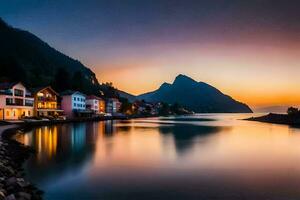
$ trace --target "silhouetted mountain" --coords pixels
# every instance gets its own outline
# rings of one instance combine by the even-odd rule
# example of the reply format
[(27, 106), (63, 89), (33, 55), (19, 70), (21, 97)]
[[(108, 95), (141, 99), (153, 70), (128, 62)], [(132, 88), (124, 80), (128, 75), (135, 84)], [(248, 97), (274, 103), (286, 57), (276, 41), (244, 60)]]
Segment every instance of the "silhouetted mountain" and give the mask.
[(59, 90), (70, 89), (77, 89), (89, 94), (96, 92), (99, 85), (95, 75), (91, 70), (78, 61), (71, 58), (61, 53), (47, 44), (37, 37), (29, 32), (14, 28), (8, 25), (0, 18), (0, 67), (1, 65), (0, 81), (22, 81), (30, 87), (36, 87), (50, 85)]
[(120, 97), (128, 99), (128, 101), (132, 103), (137, 100), (137, 96), (133, 95), (123, 91), (119, 90), (117, 90), (118, 93)]
[(172, 84), (165, 83), (160, 86), (160, 88), (152, 92), (146, 93), (138, 96), (138, 99), (143, 99), (147, 101), (153, 102), (160, 101), (170, 103), (178, 103), (186, 108), (195, 112), (214, 113), (248, 113), (253, 111), (245, 104), (241, 103), (226, 95), (221, 92), (217, 89), (203, 82), (198, 82), (194, 80), (189, 77), (180, 74), (176, 78)]

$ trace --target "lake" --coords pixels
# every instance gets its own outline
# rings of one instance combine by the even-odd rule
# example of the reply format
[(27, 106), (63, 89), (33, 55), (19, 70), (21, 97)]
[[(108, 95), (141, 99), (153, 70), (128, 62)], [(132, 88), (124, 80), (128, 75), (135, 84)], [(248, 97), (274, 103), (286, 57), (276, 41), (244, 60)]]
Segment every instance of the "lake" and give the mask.
[(55, 125), (36, 128), (24, 134), (19, 133), (14, 137), (19, 141), (36, 149), (36, 153), (24, 165), (28, 180), (35, 184), (45, 192), (44, 199), (53, 200), (76, 199), (156, 199), (224, 199), (228, 200), (241, 199), (258, 200), (273, 199), (300, 199), (300, 129), (287, 126), (240, 120), (258, 114), (200, 114), (191, 116), (182, 117), (152, 118), (121, 121), (106, 121)]

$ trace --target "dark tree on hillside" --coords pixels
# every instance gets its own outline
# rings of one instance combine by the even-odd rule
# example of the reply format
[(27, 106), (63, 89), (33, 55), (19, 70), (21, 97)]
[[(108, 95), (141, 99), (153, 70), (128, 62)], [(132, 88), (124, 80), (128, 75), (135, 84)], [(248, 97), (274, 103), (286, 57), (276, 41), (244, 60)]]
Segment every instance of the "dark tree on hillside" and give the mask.
[(287, 111), (287, 114), (290, 115), (296, 115), (300, 114), (300, 112), (298, 108), (290, 107), (289, 107)]
[(58, 68), (55, 75), (54, 80), (52, 84), (52, 86), (56, 91), (61, 92), (66, 90), (71, 89), (70, 80), (70, 74), (63, 68)]
[(119, 99), (122, 104), (121, 105), (120, 112), (122, 113), (129, 114), (133, 114), (132, 103), (129, 102), (128, 99), (124, 98), (121, 98)]
[(29, 78), (31, 81), (31, 85), (29, 86), (33, 87), (37, 87), (44, 86), (48, 83), (45, 83), (45, 79), (43, 79), (41, 69), (39, 67), (35, 66), (31, 69), (31, 77)]
[(161, 108), (159, 110), (159, 115), (166, 116), (170, 114), (170, 107), (168, 103), (166, 103), (162, 102), (161, 104)]
[(99, 86), (100, 89), (103, 93), (104, 97), (109, 98), (118, 98), (119, 96), (119, 95), (116, 88), (114, 88), (112, 83), (111, 82), (109, 83), (104, 83)]
[(8, 58), (4, 60), (3, 59), (3, 63), (1, 66), (0, 74), (0, 78), (2, 81), (15, 82), (22, 81), (20, 82), (26, 83), (27, 79), (27, 74), (23, 67), (15, 60), (12, 58)]
[(83, 74), (80, 71), (76, 71), (73, 75), (71, 82), (72, 80), (72, 89), (78, 91), (84, 92), (85, 88), (86, 90), (85, 86)]

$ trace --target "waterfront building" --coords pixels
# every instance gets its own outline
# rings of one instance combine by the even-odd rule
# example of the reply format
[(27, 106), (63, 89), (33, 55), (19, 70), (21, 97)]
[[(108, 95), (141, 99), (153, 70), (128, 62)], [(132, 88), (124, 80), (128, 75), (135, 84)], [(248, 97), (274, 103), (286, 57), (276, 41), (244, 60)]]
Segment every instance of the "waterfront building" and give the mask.
[(119, 112), (121, 106), (121, 102), (116, 98), (109, 98), (108, 100), (107, 98), (106, 105), (106, 112), (109, 113), (114, 114)]
[(61, 107), (67, 117), (70, 118), (78, 116), (83, 116), (87, 114), (87, 113), (91, 113), (86, 110), (86, 95), (83, 94), (83, 93), (76, 91), (67, 90), (67, 91), (61, 93), (60, 95), (62, 99), (61, 103)]
[(92, 111), (93, 113), (98, 114), (100, 113), (100, 101), (102, 100), (101, 98), (94, 95), (89, 95), (91, 96), (87, 96), (86, 99), (86, 107), (87, 109)]
[(15, 120), (20, 119), (27, 116), (33, 116), (33, 112), (34, 100), (33, 96), (29, 90), (20, 82), (16, 83), (1, 83), (0, 86), (0, 119), (3, 120)]
[(99, 101), (99, 113), (101, 114), (105, 114), (106, 110), (106, 105), (105, 100), (101, 99)]
[(62, 114), (63, 112), (64, 111), (60, 109), (59, 99), (59, 96), (57, 92), (53, 90), (50, 86), (46, 87), (45, 87), (33, 89), (32, 90), (34, 94), (34, 115), (37, 116), (58, 116)]

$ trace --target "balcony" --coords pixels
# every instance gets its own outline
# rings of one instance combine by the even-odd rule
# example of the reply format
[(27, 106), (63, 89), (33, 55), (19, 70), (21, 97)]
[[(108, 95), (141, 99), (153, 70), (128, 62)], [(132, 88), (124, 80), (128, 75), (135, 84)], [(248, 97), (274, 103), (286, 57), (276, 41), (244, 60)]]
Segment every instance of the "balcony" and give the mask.
[(31, 100), (27, 100), (26, 98), (25, 102), (25, 106), (29, 106), (32, 107), (34, 103), (35, 102)]
[(39, 101), (37, 104), (37, 108), (40, 109), (56, 109), (58, 108), (58, 104), (55, 102), (50, 101), (49, 103), (49, 101), (41, 102)]
[(38, 97), (37, 100), (41, 102), (55, 102), (58, 100), (54, 97)]
[(33, 105), (33, 103), (25, 103), (25, 106), (32, 107)]
[(24, 106), (24, 102), (23, 99), (19, 99), (15, 98), (16, 99), (12, 98), (6, 98), (6, 105), (22, 106)]

